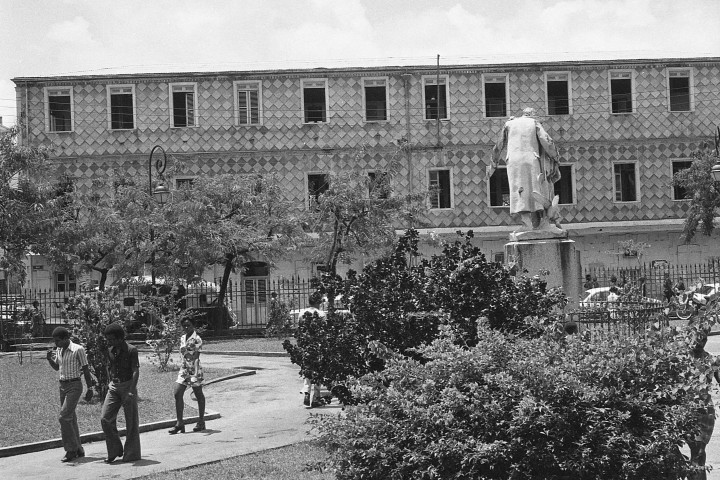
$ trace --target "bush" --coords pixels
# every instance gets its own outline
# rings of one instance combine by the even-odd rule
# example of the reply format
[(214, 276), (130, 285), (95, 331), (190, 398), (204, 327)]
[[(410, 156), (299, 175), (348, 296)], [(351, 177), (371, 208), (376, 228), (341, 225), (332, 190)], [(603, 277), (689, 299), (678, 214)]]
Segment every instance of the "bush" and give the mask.
[[(181, 323), (184, 319), (193, 315), (190, 311), (177, 309), (175, 299), (170, 295), (158, 297), (148, 297), (144, 307), (149, 318), (158, 319), (149, 325), (146, 332), (146, 344), (152, 348), (152, 354), (148, 356), (149, 361), (157, 366), (160, 371), (168, 371), (169, 365), (172, 361), (171, 355), (180, 346), (180, 338), (184, 333)], [(203, 329), (196, 328), (199, 333)]]
[(437, 478), (492, 479), (680, 479), (689, 473), (689, 462), (678, 450), (686, 439), (695, 435), (698, 408), (709, 387), (703, 380), (708, 370), (689, 356), (689, 341), (682, 334), (671, 338), (655, 334), (643, 339), (610, 337), (595, 342), (577, 336), (566, 338), (552, 330), (537, 338), (521, 338), (478, 326), (477, 346), (462, 349), (448, 326), (443, 328), (442, 337), (421, 351), (426, 363), (400, 356), (391, 359), (383, 371), (365, 375), (351, 390), (360, 403), (347, 409), (345, 415), (316, 417), (323, 441), (331, 450), (338, 479)]
[(96, 382), (93, 387), (99, 398), (105, 398), (110, 382), (107, 370), (108, 365), (107, 354), (108, 346), (104, 336), (104, 330), (110, 323), (117, 323), (122, 326), (131, 321), (133, 313), (123, 307), (116, 289), (110, 289), (103, 292), (97, 292), (97, 298), (86, 294), (69, 297), (65, 310), (66, 318), (72, 329), (72, 334), (85, 349), (91, 374), (95, 377)]
[(273, 297), (270, 302), (268, 310), (268, 316), (265, 334), (266, 337), (286, 337), (292, 335), (296, 328), (290, 313), (291, 307), (286, 303)]
[(373, 345), (421, 360), (423, 355), (412, 349), (431, 342), (437, 337), (439, 325), (450, 324), (457, 333), (456, 340), (463, 344), (472, 345), (477, 341), (475, 323), (480, 317), (487, 317), (493, 328), (515, 332), (526, 327), (525, 317), (547, 315), (555, 305), (563, 304), (564, 296), (559, 290), (547, 290), (545, 282), (539, 279), (513, 279), (507, 269), (499, 263), (490, 263), (471, 243), (472, 231), (463, 236), (464, 240), (445, 245), (442, 254), (418, 261), (418, 232), (410, 229), (399, 241), (394, 251), (366, 266), (361, 274), (351, 271), (345, 280), (335, 277), (323, 277), (319, 291), (331, 298), (340, 293), (346, 308), (352, 313), (352, 319), (334, 315), (332, 307), (327, 318), (311, 318), (299, 325), (295, 335), (296, 345), (285, 342), (284, 347), (290, 354), (292, 361), (301, 366), (301, 373), (317, 383), (346, 381), (344, 375), (360, 375), (383, 368), (384, 359), (374, 351)]

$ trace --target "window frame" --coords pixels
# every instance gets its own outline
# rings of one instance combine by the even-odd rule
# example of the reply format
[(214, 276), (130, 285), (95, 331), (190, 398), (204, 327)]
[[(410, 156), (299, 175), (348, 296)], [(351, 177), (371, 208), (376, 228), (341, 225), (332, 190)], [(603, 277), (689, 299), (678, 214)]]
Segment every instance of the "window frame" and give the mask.
[[(77, 292), (78, 288), (78, 280), (77, 276), (73, 273), (63, 272), (54, 272), (54, 291), (57, 293), (62, 293)], [(61, 275), (65, 277), (64, 281), (59, 279)], [(58, 289), (59, 285), (63, 285), (63, 290)], [(73, 285), (76, 287), (73, 289), (69, 288)]]
[[(427, 86), (433, 86), (437, 85), (438, 79), (438, 75), (424, 75), (421, 77), (422, 91), (422, 99), (423, 121), (429, 121), (431, 122), (439, 120), (435, 118), (428, 118), (427, 114), (426, 89)], [(439, 75), (440, 85), (445, 85), (445, 112), (446, 116), (438, 119), (441, 121), (447, 121), (451, 119), (450, 99), (449, 78), (448, 74)]]
[[(168, 84), (169, 90), (169, 122), (171, 128), (197, 128), (199, 125), (199, 117), (198, 90), (196, 82), (175, 82)], [(192, 85), (193, 91), (194, 104), (193, 113), (193, 125), (175, 126), (174, 97), (174, 87), (188, 87)], [(188, 117), (186, 112), (186, 121)], [(187, 91), (182, 93), (188, 93)]]
[[(639, 170), (639, 162), (636, 160), (615, 160), (611, 162), (611, 174), (613, 190), (613, 195), (612, 199), (614, 204), (637, 204), (641, 202), (641, 190)], [(615, 177), (615, 169), (617, 165), (629, 165), (629, 163), (633, 165), (635, 184), (635, 200), (617, 200), (617, 191)]]
[[(432, 201), (430, 197), (432, 195), (428, 195), (428, 206), (429, 210), (434, 212), (441, 211), (449, 211), (455, 209), (454, 194), (454, 182), (453, 167), (432, 167), (427, 169), (426, 178), (428, 192), (431, 192), (432, 188), (431, 179), (431, 175), (433, 172), (448, 171), (449, 200), (450, 204), (448, 207), (437, 206), (439, 207), (432, 207)], [(438, 205), (440, 205), (440, 201), (438, 201)]]
[[(44, 90), (45, 118), (46, 133), (70, 133), (74, 132), (75, 115), (74, 100), (74, 91), (73, 86), (67, 85), (69, 86), (63, 86), (45, 87)], [(70, 99), (70, 130), (54, 130), (50, 128), (52, 124), (51, 119), (50, 96), (61, 96), (56, 93), (61, 91), (63, 92), (67, 91)]]
[[(572, 89), (572, 77), (570, 71), (549, 71), (544, 73), (545, 97), (546, 112), (548, 116), (567, 116), (573, 114)], [(550, 113), (550, 101), (548, 83), (550, 81), (562, 81), (559, 79), (550, 77), (565, 77), (567, 85), (568, 113), (564, 114)]]
[[(107, 97), (108, 125), (108, 129), (112, 131), (131, 131), (137, 128), (136, 104), (135, 85), (133, 84), (110, 84), (106, 85)], [(130, 128), (113, 128), (112, 125), (112, 95), (117, 93), (112, 92), (115, 89), (126, 89), (130, 88), (130, 94), (132, 97), (132, 120), (133, 126)], [(120, 94), (125, 94), (125, 92), (120, 92)]]
[[(362, 77), (362, 94), (363, 116), (363, 121), (366, 123), (385, 123), (389, 121), (389, 98), (388, 77)], [(383, 87), (385, 90), (385, 120), (368, 119), (367, 115), (368, 111), (366, 92), (366, 87), (377, 87), (381, 85), (367, 85), (368, 82), (372, 83), (375, 82), (383, 82)]]
[[(675, 159), (671, 159), (671, 182), (677, 172), (675, 170), (675, 163), (686, 163), (690, 164), (685, 168), (688, 168), (692, 165), (693, 161), (691, 158), (679, 158)], [(677, 198), (676, 193), (678, 188), (683, 188), (671, 184), (671, 193), (673, 201), (682, 202), (687, 202), (693, 199), (690, 198)], [(685, 169), (680, 169), (679, 171)]]
[[(635, 76), (635, 70), (619, 69), (617, 70), (609, 70), (608, 75), (609, 108), (610, 115), (631, 115), (637, 113), (636, 85)], [(629, 112), (613, 112), (613, 101), (612, 80), (630, 80), (630, 95), (631, 107)], [(629, 76), (629, 78), (624, 78), (625, 74)]]
[[(301, 105), (302, 123), (307, 125), (326, 124), (330, 122), (329, 99), (328, 78), (305, 78), (300, 80), (300, 95)], [(325, 103), (324, 107), (325, 121), (306, 121), (307, 113), (305, 107), (305, 88), (321, 88), (311, 84), (322, 83), (324, 90), (324, 99)]]
[[(694, 84), (694, 73), (692, 68), (688, 67), (668, 67), (666, 70), (666, 89), (667, 111), (671, 113), (689, 113), (695, 111), (695, 100), (694, 95), (695, 91)], [(689, 96), (689, 110), (672, 110), (670, 82), (673, 75), (679, 73), (687, 73)]]
[[(493, 199), (491, 195), (491, 188), (492, 176), (485, 180), (486, 185), (486, 189), (487, 203), (490, 208), (495, 209), (510, 209), (509, 200), (510, 191), (509, 186), (509, 179), (508, 182), (508, 205), (492, 205)], [(505, 177), (507, 178), (507, 165), (498, 165), (493, 173), (493, 177), (497, 171), (502, 170), (506, 171)]]
[[(510, 110), (510, 101), (509, 78), (509, 73), (489, 73), (485, 74), (482, 74), (482, 102), (483, 118), (508, 118)], [(490, 83), (505, 83), (505, 115), (501, 116), (488, 116), (487, 105), (487, 93), (486, 84)], [(503, 79), (503, 82), (495, 81), (499, 79)]]
[(312, 207), (311, 203), (310, 180), (309, 176), (314, 175), (325, 175), (326, 179), (327, 188), (324, 190), (325, 192), (330, 185), (330, 172), (326, 171), (312, 170), (310, 171), (306, 171), (304, 177), (305, 203), (306, 207), (309, 211)]
[[(577, 192), (576, 163), (560, 163), (560, 167), (570, 167), (571, 176), (570, 185), (570, 189), (572, 196), (573, 201), (570, 203), (559, 203), (559, 205), (565, 205), (563, 206), (573, 205), (577, 205), (578, 200), (577, 199)], [(554, 185), (553, 190), (554, 192)]]
[(197, 180), (198, 176), (196, 175), (182, 175), (180, 176), (175, 176), (173, 179), (173, 184), (174, 190), (180, 190), (182, 187), (177, 183), (179, 182), (181, 183), (188, 182), (192, 184)]
[[(235, 119), (235, 126), (240, 127), (248, 127), (261, 126), (264, 124), (263, 111), (263, 95), (262, 80), (237, 80), (233, 82), (233, 92)], [(248, 123), (240, 123), (239, 94), (242, 91), (250, 91), (253, 89), (243, 88), (246, 87), (256, 87), (258, 98), (258, 103), (257, 107), (258, 111), (258, 123), (252, 123), (252, 115), (249, 116)], [(247, 110), (251, 113), (251, 108)]]

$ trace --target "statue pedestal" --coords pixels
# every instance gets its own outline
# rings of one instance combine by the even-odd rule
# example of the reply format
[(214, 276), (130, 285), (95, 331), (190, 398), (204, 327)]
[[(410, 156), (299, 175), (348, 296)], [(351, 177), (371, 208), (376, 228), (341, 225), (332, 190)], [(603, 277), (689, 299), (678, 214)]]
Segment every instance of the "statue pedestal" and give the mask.
[(578, 252), (572, 239), (545, 239), (511, 241), (505, 245), (505, 254), (506, 262), (515, 264), (518, 269), (518, 275), (522, 275), (524, 270), (528, 271), (527, 276), (538, 276), (547, 282), (548, 287), (561, 287), (568, 298), (568, 307), (572, 308), (577, 306), (580, 294), (581, 270)]

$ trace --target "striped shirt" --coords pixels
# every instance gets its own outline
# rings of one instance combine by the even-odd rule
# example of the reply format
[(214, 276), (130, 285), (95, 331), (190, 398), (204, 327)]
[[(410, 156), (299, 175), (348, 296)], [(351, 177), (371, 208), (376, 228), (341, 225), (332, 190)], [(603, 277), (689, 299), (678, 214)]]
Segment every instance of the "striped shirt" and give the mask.
[(87, 366), (88, 363), (85, 351), (83, 347), (70, 341), (70, 343), (63, 353), (63, 348), (57, 348), (55, 352), (55, 360), (59, 367), (59, 378), (61, 381), (66, 380), (70, 380), (80, 378), (82, 374), (82, 367)]

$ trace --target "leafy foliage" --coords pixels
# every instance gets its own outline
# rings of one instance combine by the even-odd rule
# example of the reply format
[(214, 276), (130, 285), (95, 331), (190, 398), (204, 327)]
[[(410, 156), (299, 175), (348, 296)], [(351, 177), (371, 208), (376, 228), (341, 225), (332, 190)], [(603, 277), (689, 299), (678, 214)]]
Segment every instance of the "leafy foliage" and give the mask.
[(26, 252), (45, 236), (51, 232), (56, 221), (55, 211), (57, 202), (56, 190), (43, 174), (42, 168), (50, 154), (49, 149), (44, 147), (32, 147), (18, 146), (17, 141), (19, 127), (15, 126), (0, 135), (0, 269), (6, 269), (20, 278), (24, 278), (25, 270), (22, 259)]
[(719, 367), (703, 363), (689, 356), (690, 338), (680, 335), (670, 338), (656, 333), (644, 338), (607, 337), (595, 342), (579, 336), (565, 337), (552, 329), (537, 338), (518, 337), (480, 326), (475, 347), (461, 348), (450, 327), (443, 327), (443, 334), (431, 346), (420, 349), (426, 363), (400, 356), (390, 359), (385, 369), (365, 376), (351, 388), (359, 403), (346, 409), (346, 415), (316, 418), (324, 442), (332, 451), (338, 479), (424, 478), (545, 479), (632, 479), (683, 478), (691, 470), (687, 459), (680, 454), (679, 447), (696, 433), (698, 413), (708, 392), (707, 374)]
[(356, 166), (366, 164), (367, 149), (363, 147), (355, 153), (350, 163), (351, 168), (334, 171), (329, 175), (328, 189), (316, 197), (309, 200), (311, 204), (304, 219), (305, 228), (318, 235), (311, 254), (312, 261), (324, 266), (326, 272), (332, 275), (336, 273), (338, 263), (349, 264), (360, 255), (370, 255), (393, 247), (396, 237), (395, 230), (399, 225), (419, 225), (426, 210), (424, 202), (427, 192), (412, 192), (402, 195), (392, 191), (393, 181), (401, 171), (405, 145), (403, 143), (388, 159), (386, 164), (378, 171), (370, 174)]
[[(149, 318), (155, 319), (148, 327), (146, 333), (146, 344), (151, 347), (153, 353), (147, 357), (159, 370), (164, 372), (169, 370), (169, 365), (172, 361), (172, 354), (180, 347), (180, 338), (184, 333), (181, 322), (191, 314), (177, 308), (173, 295), (164, 296), (152, 296), (143, 302), (145, 313)], [(202, 330), (197, 327), (198, 332)]]
[(105, 292), (99, 292), (96, 297), (85, 294), (69, 297), (65, 312), (68, 322), (72, 328), (72, 335), (84, 346), (87, 356), (90, 371), (96, 380), (94, 387), (100, 398), (104, 398), (108, 389), (110, 381), (107, 369), (108, 363), (106, 352), (108, 348), (104, 335), (105, 328), (112, 323), (116, 323), (122, 326), (132, 321), (133, 313), (122, 306), (122, 302), (116, 289), (111, 289)]
[(527, 329), (526, 317), (546, 315), (565, 299), (558, 290), (547, 290), (543, 280), (521, 278), (514, 280), (502, 265), (488, 262), (471, 242), (472, 234), (468, 233), (463, 240), (444, 245), (442, 253), (431, 258), (418, 260), (418, 231), (410, 230), (399, 241), (394, 251), (370, 264), (360, 274), (350, 271), (345, 281), (336, 276), (325, 276), (320, 287), (320, 293), (340, 293), (351, 315), (340, 313), (331, 308), (326, 317), (309, 316), (301, 322), (295, 334), (296, 345), (286, 341), (283, 346), (290, 354), (292, 361), (301, 367), (301, 374), (320, 384), (342, 383), (350, 376), (357, 376), (383, 368), (386, 352), (394, 352), (423, 360), (414, 348), (431, 342), (437, 337), (439, 325), (448, 324), (456, 333), (457, 342), (470, 346), (477, 342), (475, 323), (481, 317), (487, 318), (491, 327), (502, 330), (515, 331)]
[(265, 332), (265, 337), (282, 337), (291, 336), (294, 332), (296, 328), (290, 313), (290, 306), (285, 302), (273, 297), (270, 301), (268, 309), (267, 320)]
[(720, 191), (718, 191), (718, 183), (714, 181), (712, 174), (712, 167), (719, 159), (716, 152), (707, 147), (693, 155), (693, 161), (690, 167), (675, 174), (672, 185), (684, 188), (686, 192), (686, 198), (690, 199), (683, 230), (683, 237), (687, 244), (691, 242), (698, 230), (705, 235), (711, 235), (715, 227), (714, 219), (720, 206)]

